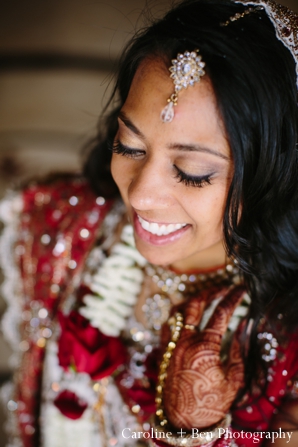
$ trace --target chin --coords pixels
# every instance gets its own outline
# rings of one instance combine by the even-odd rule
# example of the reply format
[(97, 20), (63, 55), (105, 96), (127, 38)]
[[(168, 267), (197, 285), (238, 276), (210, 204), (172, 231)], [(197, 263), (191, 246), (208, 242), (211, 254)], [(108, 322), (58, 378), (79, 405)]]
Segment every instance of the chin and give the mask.
[(166, 249), (167, 253), (164, 253), (164, 250), (160, 249), (159, 250), (155, 248), (153, 249), (147, 249), (149, 248), (143, 246), (143, 244), (138, 244), (136, 241), (136, 247), (142, 256), (150, 263), (156, 265), (165, 266), (170, 265), (178, 261), (178, 262), (183, 259), (181, 259), (170, 255)]

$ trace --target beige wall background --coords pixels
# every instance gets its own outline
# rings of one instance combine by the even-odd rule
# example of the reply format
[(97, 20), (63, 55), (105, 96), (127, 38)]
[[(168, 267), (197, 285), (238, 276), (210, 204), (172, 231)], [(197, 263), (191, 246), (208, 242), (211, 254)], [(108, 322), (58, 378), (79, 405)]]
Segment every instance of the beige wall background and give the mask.
[[(81, 149), (85, 142), (95, 134), (98, 117), (108, 96), (113, 70), (124, 44), (143, 23), (141, 12), (146, 9), (146, 16), (161, 16), (169, 7), (171, 0), (18, 0), (0, 0), (0, 197), (8, 186), (17, 185), (26, 178), (45, 174), (52, 171), (79, 170), (81, 163)], [(0, 333), (0, 382), (9, 377), (10, 369), (8, 360), (10, 352)], [(281, 2), (298, 12), (298, 0), (284, 0)], [(5, 437), (0, 428), (0, 447), (5, 446)], [(5, 303), (0, 297), (0, 317), (5, 309)]]

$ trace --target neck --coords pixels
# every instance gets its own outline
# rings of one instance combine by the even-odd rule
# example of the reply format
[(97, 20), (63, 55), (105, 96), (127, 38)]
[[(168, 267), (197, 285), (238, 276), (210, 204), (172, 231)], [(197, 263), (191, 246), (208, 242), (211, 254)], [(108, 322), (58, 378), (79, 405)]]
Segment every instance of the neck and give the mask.
[(210, 270), (210, 269), (225, 265), (227, 262), (227, 256), (224, 248), (223, 241), (218, 242), (207, 249), (195, 254), (188, 258), (175, 262), (169, 267), (176, 271), (180, 272), (184, 272), (202, 270)]

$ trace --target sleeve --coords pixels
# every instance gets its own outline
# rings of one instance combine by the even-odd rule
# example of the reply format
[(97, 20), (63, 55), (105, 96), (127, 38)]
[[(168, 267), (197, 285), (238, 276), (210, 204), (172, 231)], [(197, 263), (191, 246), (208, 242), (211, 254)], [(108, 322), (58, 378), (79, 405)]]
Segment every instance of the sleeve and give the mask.
[(14, 350), (14, 381), (10, 394), (4, 392), (11, 416), (10, 431), (13, 444), (25, 447), (38, 447), (40, 443), (40, 429), (39, 425), (43, 366), (47, 343), (52, 333), (52, 323), (56, 316), (58, 310), (66, 298), (77, 285), (87, 256), (97, 237), (103, 220), (111, 206), (111, 202), (106, 202), (104, 198), (95, 196), (86, 180), (79, 178), (64, 178), (42, 184), (32, 183), (19, 194), (10, 193), (0, 204), (0, 215), (5, 227), (1, 239), (0, 254), (4, 276), (3, 293), (8, 304), (8, 309), (3, 320), (2, 327)]

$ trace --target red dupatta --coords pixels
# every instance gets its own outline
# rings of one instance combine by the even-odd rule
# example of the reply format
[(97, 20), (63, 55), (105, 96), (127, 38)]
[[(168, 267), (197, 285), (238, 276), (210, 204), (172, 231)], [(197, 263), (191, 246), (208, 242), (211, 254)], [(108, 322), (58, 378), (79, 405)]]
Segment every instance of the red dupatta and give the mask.
[(107, 202), (101, 197), (96, 197), (87, 182), (80, 178), (66, 178), (42, 185), (32, 184), (23, 193), (23, 212), (20, 217), (19, 234), (16, 250), (22, 281), (22, 321), (20, 328), (22, 353), (20, 359), (20, 366), (15, 375), (15, 399), (18, 405), (16, 412), (19, 435), (24, 447), (38, 447), (40, 439), (39, 420), (43, 363), (47, 341), (51, 334), (51, 325), (56, 316), (57, 311), (64, 301), (80, 282), (80, 277), (86, 258), (98, 237), (103, 220), (113, 202)]

